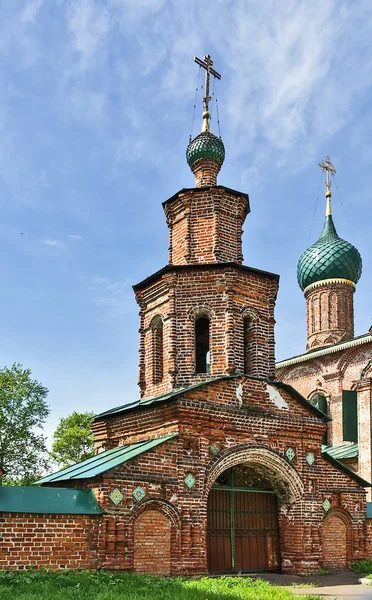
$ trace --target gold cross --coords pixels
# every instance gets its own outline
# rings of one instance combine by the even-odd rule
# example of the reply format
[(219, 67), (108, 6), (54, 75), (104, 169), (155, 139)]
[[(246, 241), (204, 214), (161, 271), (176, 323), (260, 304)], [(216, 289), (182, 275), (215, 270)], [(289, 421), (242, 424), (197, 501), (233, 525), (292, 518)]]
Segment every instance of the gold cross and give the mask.
[(204, 108), (203, 117), (203, 124), (202, 131), (210, 131), (209, 122), (210, 115), (209, 110), (209, 103), (211, 99), (209, 95), (210, 85), (210, 75), (212, 75), (216, 78), (220, 80), (222, 76), (212, 68), (213, 62), (211, 59), (210, 55), (205, 55), (204, 60), (194, 57), (194, 61), (206, 70), (205, 81), (205, 95), (203, 99)]
[(318, 166), (324, 171), (326, 171), (326, 185), (328, 190), (330, 190), (331, 185), (330, 174), (334, 175), (336, 174), (336, 170), (333, 164), (332, 164), (329, 156), (327, 156), (326, 159), (321, 161)]

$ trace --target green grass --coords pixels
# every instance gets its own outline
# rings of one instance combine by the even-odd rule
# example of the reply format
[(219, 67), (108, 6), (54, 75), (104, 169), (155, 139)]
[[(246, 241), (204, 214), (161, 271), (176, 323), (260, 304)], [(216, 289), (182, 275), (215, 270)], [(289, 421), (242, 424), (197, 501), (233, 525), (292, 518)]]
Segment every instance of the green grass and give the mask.
[(372, 574), (372, 561), (368, 560), (360, 560), (355, 563), (353, 567), (352, 567), (355, 572), (362, 575), (368, 575)]
[[(0, 600), (155, 600), (281, 600), (292, 600), (296, 598), (292, 592), (282, 587), (273, 586), (266, 582), (249, 578), (229, 577), (212, 578), (204, 577), (199, 579), (181, 578), (163, 578), (144, 575), (122, 574), (115, 574), (103, 572), (40, 572), (33, 571), (17, 572), (0, 572)], [(301, 596), (301, 600), (321, 600), (315, 596)]]

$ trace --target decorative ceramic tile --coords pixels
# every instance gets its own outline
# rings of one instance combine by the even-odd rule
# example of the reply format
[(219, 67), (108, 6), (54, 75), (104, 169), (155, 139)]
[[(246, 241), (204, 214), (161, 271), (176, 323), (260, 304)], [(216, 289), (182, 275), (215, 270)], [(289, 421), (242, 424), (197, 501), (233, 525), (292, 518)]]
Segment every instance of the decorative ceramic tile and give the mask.
[(312, 466), (315, 461), (315, 458), (313, 453), (312, 452), (308, 452), (306, 456), (306, 460), (309, 465)]
[(286, 452), (286, 457), (287, 455), (288, 460), (292, 461), (295, 456), (295, 452), (292, 447), (289, 447)]
[(188, 488), (192, 488), (195, 485), (196, 481), (192, 474), (190, 473), (185, 477), (184, 481)]
[(121, 502), (122, 502), (124, 496), (123, 495), (120, 491), (120, 490), (116, 488), (109, 494), (109, 497), (114, 504), (117, 505)]
[(214, 444), (210, 446), (210, 452), (215, 456), (220, 452), (220, 448), (218, 444), (214, 443)]
[(331, 508), (331, 504), (328, 498), (326, 498), (323, 502), (322, 504), (323, 508), (326, 512)]
[(145, 490), (141, 487), (139, 486), (134, 490), (132, 494), (134, 498), (138, 501), (142, 500), (146, 495), (146, 494)]

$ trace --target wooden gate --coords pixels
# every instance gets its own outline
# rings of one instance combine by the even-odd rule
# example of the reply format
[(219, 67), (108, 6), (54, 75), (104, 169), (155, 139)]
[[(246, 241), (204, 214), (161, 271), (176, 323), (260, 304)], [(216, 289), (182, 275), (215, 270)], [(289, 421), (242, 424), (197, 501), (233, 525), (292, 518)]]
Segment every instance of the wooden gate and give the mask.
[(279, 533), (277, 503), (275, 492), (266, 490), (236, 488), (232, 486), (215, 486), (209, 494), (208, 507), (208, 565), (210, 573), (250, 572), (259, 571), (278, 570), (280, 566), (279, 549)]

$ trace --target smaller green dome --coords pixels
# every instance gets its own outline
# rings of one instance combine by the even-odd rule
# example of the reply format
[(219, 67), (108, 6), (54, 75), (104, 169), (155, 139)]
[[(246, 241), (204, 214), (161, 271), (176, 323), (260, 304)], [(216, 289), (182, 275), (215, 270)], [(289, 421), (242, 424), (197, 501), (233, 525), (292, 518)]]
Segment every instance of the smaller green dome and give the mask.
[(299, 260), (297, 268), (298, 283), (302, 290), (311, 284), (322, 280), (338, 278), (349, 280), (356, 284), (361, 276), (362, 268), (362, 259), (357, 249), (350, 243), (340, 238), (337, 233), (333, 221), (332, 216), (329, 214), (326, 218), (323, 230), (319, 239), (304, 252)]
[(223, 142), (220, 138), (208, 131), (203, 131), (190, 142), (186, 151), (186, 156), (187, 162), (191, 169), (198, 159), (215, 160), (219, 162), (221, 167), (224, 161), (225, 155), (225, 150)]

